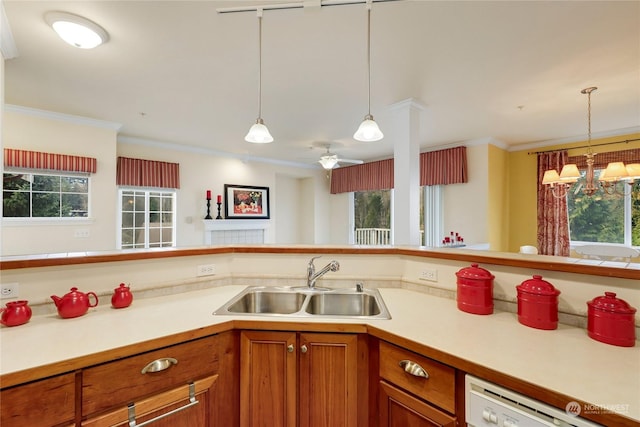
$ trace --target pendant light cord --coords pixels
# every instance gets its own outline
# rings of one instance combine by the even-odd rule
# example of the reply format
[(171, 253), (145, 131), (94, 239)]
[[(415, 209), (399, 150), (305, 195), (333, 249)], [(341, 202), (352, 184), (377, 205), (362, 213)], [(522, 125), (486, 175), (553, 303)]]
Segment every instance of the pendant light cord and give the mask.
[(259, 29), (259, 36), (258, 34), (259, 42), (259, 79), (258, 83), (259, 99), (259, 106), (258, 119), (262, 119), (261, 108), (261, 92), (262, 70), (262, 13), (262, 9), (258, 9), (257, 13), (258, 17)]
[(371, 10), (372, 6), (370, 0), (367, 0), (367, 58), (368, 80), (368, 117), (372, 116), (371, 115), (371, 40), (370, 42), (371, 34)]

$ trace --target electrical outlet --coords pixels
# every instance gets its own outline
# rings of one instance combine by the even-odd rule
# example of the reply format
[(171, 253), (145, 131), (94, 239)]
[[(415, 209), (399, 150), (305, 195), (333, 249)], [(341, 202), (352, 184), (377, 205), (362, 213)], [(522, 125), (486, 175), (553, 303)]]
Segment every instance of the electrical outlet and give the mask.
[(75, 230), (74, 231), (74, 238), (88, 238), (90, 237), (90, 233), (89, 229), (77, 229)]
[(437, 270), (435, 269), (426, 269), (421, 271), (420, 278), (422, 280), (437, 282)]
[(19, 287), (17, 282), (13, 282), (15, 283), (5, 283), (0, 285), (0, 299), (10, 298), (14, 298), (18, 297), (18, 287)]
[(203, 276), (215, 275), (215, 264), (210, 264), (206, 265), (199, 265), (197, 268), (197, 275), (198, 277)]

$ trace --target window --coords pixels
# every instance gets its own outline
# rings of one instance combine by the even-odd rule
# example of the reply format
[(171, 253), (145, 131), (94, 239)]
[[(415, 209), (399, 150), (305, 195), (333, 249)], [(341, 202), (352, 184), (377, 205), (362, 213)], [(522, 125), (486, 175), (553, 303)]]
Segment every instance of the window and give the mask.
[(169, 247), (175, 247), (175, 221), (176, 191), (154, 191), (131, 189), (119, 189), (121, 219), (119, 242), (119, 248), (124, 249), (135, 249)]
[[(640, 191), (635, 183), (635, 191), (632, 193), (628, 184), (624, 184), (626, 194), (607, 195), (601, 187), (593, 196), (585, 196), (581, 190), (585, 180), (585, 172), (582, 170), (582, 176), (573, 188), (579, 189), (570, 191), (567, 198), (570, 235), (571, 243), (591, 242), (606, 243), (615, 243), (634, 246), (640, 246)], [(600, 170), (595, 170), (595, 177), (600, 176)], [(617, 188), (622, 189), (623, 184), (619, 183)]]
[(391, 190), (378, 190), (370, 191), (354, 192), (354, 243), (358, 245), (386, 245), (391, 244)]
[(36, 173), (16, 171), (3, 173), (3, 217), (8, 218), (69, 218), (80, 217), (85, 218), (89, 217), (89, 177), (85, 174), (64, 173), (66, 174), (40, 172)]

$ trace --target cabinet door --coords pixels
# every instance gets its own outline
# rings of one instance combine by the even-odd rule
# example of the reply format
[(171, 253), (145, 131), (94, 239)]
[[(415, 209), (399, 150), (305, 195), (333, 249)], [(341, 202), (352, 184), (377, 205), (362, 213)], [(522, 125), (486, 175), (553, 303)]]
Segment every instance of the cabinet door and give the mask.
[(445, 427), (456, 427), (456, 419), (438, 410), (425, 402), (414, 397), (381, 380), (379, 388), (379, 405), (380, 427), (432, 427), (436, 426)]
[[(109, 412), (88, 419), (82, 422), (82, 427), (126, 427), (140, 424), (155, 419), (152, 423), (154, 427), (214, 427), (214, 417), (212, 409), (215, 403), (215, 387), (217, 376), (216, 375), (193, 382), (194, 400), (189, 399), (190, 385), (181, 386), (166, 392), (135, 402), (134, 414), (132, 415), (128, 406), (123, 406)], [(130, 416), (134, 416), (135, 424), (131, 424)]]
[(296, 389), (297, 385), (296, 346), (296, 332), (242, 331), (240, 341), (240, 427), (296, 427)]
[(5, 427), (17, 427), (28, 426), (32, 427), (57, 425), (67, 422), (73, 422), (75, 415), (75, 375), (71, 373), (2, 390), (0, 394), (1, 409), (0, 414), (0, 426)]
[(331, 427), (335, 426), (356, 427), (358, 417), (358, 351), (356, 335), (338, 334), (300, 333), (299, 370), (300, 374), (299, 385), (299, 413), (301, 427)]

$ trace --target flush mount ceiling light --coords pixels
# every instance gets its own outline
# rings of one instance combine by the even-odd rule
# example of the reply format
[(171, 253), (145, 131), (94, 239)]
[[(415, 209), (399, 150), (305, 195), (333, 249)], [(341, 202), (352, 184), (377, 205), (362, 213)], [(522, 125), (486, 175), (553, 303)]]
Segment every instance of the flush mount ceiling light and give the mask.
[(258, 117), (255, 124), (251, 126), (250, 130), (245, 137), (245, 141), (253, 143), (268, 143), (273, 142), (273, 138), (263, 121), (261, 114), (261, 80), (262, 58), (262, 9), (258, 9), (257, 13), (259, 28), (259, 68), (258, 91)]
[(92, 49), (108, 41), (109, 37), (107, 32), (97, 24), (83, 17), (65, 12), (49, 12), (45, 14), (45, 20), (64, 41), (73, 46), (84, 49)]
[(360, 125), (354, 135), (354, 139), (365, 142), (371, 142), (381, 140), (384, 136), (371, 114), (371, 39), (370, 35), (371, 21), (371, 12), (372, 4), (371, 0), (367, 0), (366, 4), (367, 10), (367, 61), (368, 83), (368, 114), (364, 116), (364, 120)]

